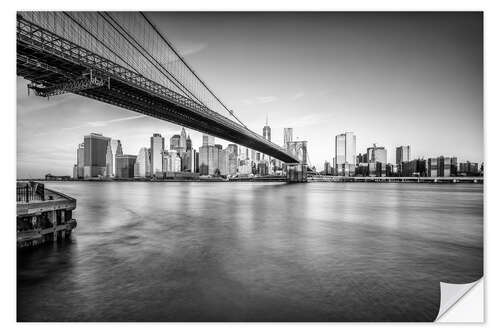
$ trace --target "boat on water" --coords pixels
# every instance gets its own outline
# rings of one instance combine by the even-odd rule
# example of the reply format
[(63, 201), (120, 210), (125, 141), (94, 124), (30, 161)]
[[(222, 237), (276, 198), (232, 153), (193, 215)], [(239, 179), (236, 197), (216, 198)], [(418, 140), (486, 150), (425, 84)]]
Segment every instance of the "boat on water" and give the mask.
[(56, 191), (47, 189), (43, 183), (28, 181), (18, 181), (16, 187), (17, 223), (17, 249), (36, 246), (48, 242), (60, 241), (71, 236), (72, 231), (77, 225), (76, 221), (73, 217), (72, 211), (76, 208), (76, 199)]

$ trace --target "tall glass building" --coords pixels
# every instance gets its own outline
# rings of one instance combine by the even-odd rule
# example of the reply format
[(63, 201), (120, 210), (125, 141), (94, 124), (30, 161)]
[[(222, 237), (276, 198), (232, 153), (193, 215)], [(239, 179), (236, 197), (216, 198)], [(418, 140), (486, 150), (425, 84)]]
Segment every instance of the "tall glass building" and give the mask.
[(137, 156), (133, 155), (120, 155), (116, 157), (116, 169), (117, 171), (116, 178), (134, 178), (134, 174), (135, 164)]
[(184, 128), (184, 126), (181, 131), (179, 143), (179, 153), (185, 152), (187, 148), (187, 139), (186, 132)]
[(238, 170), (238, 148), (236, 144), (229, 144), (227, 148), (226, 147), (227, 161), (228, 164), (227, 169), (227, 174), (230, 175), (236, 175)]
[(163, 171), (163, 159), (162, 155), (165, 148), (165, 142), (163, 137), (160, 134), (156, 133), (150, 138), (150, 157), (151, 161), (150, 168), (150, 172), (151, 176), (155, 176), (157, 172), (162, 173)]
[(147, 147), (142, 147), (139, 151), (136, 161), (135, 166), (134, 173), (134, 177), (140, 178), (149, 177), (151, 168), (150, 163), (150, 149), (146, 148)]
[(115, 139), (111, 139), (110, 145), (111, 149), (111, 160), (108, 160), (107, 163), (110, 167), (112, 171), (111, 174), (112, 177), (115, 177), (116, 173), (116, 157), (119, 156), (123, 155), (122, 146), (120, 140)]
[(84, 143), (82, 143), (78, 145), (77, 152), (77, 163), (75, 164), (73, 176), (76, 179), (80, 179), (84, 178)]
[(337, 135), (335, 138), (335, 166), (337, 175), (348, 176), (354, 174), (355, 170), (356, 160), (356, 137), (353, 132), (348, 132)]
[(218, 150), (219, 148), (215, 146), (214, 141), (214, 137), (204, 134), (202, 139), (203, 144), (199, 151), (199, 171), (201, 175), (213, 175), (218, 167)]
[(105, 137), (101, 134), (95, 133), (91, 133), (91, 134), (84, 136), (84, 178), (88, 179), (89, 178), (103, 177), (106, 176), (107, 157), (107, 153), (108, 145), (110, 141), (110, 137)]
[(288, 143), (293, 141), (293, 128), (284, 128), (283, 136), (284, 140), (284, 148), (286, 148)]
[(396, 148), (396, 164), (399, 165), (403, 162), (408, 162), (411, 160), (410, 151), (410, 147), (409, 145), (407, 146), (400, 146)]

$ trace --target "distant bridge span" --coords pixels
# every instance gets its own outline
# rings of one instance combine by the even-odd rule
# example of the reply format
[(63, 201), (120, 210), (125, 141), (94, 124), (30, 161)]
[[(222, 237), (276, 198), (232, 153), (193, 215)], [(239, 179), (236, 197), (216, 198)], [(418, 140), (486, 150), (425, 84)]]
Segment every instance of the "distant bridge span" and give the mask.
[[(117, 23), (118, 19), (106, 13), (86, 13), (78, 14), (38, 12), (20, 12), (17, 17), (17, 75), (30, 81), (29, 87), (37, 96), (47, 97), (63, 93), (73, 93), (197, 130), (253, 149), (287, 163), (301, 163), (298, 159), (284, 149), (247, 128), (244, 124), (232, 120), (209, 108), (211, 95), (207, 98), (209, 89), (201, 80), (199, 84), (185, 68), (179, 69), (180, 75), (173, 75), (173, 62), (177, 66), (187, 65), (182, 58), (175, 58), (171, 61), (159, 61), (153, 51), (161, 46), (158, 40), (147, 40), (143, 43), (150, 46), (144, 48), (133, 34), (133, 29), (127, 30)], [(120, 45), (116, 44), (119, 38), (126, 39), (130, 47), (122, 40)], [(140, 70), (144, 63), (148, 63), (150, 68)], [(157, 52), (161, 54), (170, 50), (169, 48)], [(199, 78), (188, 66), (195, 78)], [(85, 19), (77, 20), (79, 14)], [(225, 107), (216, 96), (212, 95)]]

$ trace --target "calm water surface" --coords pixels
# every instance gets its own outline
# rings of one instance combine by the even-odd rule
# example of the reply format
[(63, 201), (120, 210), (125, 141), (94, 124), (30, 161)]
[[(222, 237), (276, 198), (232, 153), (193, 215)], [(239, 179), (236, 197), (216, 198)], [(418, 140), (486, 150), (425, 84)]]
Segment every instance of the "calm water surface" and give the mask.
[(18, 320), (26, 321), (422, 321), (434, 320), (439, 310), (440, 294), (439, 282), (469, 283), (483, 276), (483, 186), (474, 184), (385, 184), (321, 183), (296, 184), (268, 183), (208, 183), (52, 182), (48, 186), (78, 199), (74, 214), (79, 224), (70, 241), (18, 254)]

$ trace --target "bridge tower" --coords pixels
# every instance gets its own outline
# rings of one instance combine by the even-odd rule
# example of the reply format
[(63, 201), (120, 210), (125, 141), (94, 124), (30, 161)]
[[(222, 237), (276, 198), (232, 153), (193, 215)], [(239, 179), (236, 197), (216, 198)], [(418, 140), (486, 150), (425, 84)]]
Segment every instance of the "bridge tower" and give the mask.
[(307, 164), (299, 163), (285, 163), (286, 178), (288, 183), (302, 183), (307, 182)]

